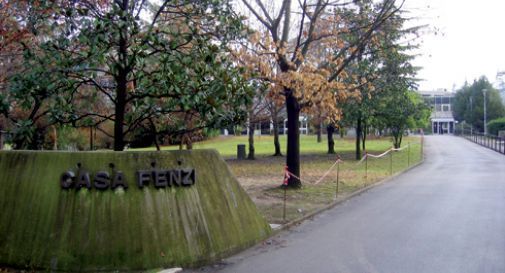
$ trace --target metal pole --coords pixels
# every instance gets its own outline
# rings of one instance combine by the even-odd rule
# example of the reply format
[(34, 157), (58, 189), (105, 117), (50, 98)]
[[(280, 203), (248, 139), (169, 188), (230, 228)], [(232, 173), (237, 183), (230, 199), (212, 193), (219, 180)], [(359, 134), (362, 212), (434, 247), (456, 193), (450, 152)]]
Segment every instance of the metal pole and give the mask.
[(367, 182), (368, 172), (368, 158), (366, 150), (365, 153), (365, 186)]
[(339, 167), (340, 163), (341, 162), (337, 163), (337, 173), (336, 188), (336, 198), (338, 197), (339, 189)]
[(484, 104), (484, 135), (486, 135), (488, 134), (487, 125), (487, 108), (486, 97), (487, 89), (483, 89), (482, 92), (483, 90)]
[(424, 135), (422, 135), (421, 138), (421, 160), (423, 159), (424, 153)]
[(410, 167), (410, 141), (408, 144), (408, 167)]
[(287, 186), (284, 186), (284, 192), (283, 209), (283, 221), (285, 224), (286, 220), (286, 210), (287, 194)]
[(390, 153), (390, 175), (394, 174), (393, 173), (393, 168), (392, 164), (393, 160), (393, 150), (391, 150)]
[(470, 133), (472, 136), (473, 134), (473, 121), (474, 123), (473, 118), (473, 97), (470, 97), (470, 107), (471, 117), (471, 121), (470, 126), (471, 124)]

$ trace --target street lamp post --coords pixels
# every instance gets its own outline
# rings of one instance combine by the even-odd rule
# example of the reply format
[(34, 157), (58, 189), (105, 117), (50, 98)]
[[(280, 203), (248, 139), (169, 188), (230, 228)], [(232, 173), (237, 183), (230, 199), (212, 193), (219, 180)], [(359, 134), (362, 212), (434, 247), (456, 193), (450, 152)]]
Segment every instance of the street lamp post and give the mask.
[(484, 106), (484, 135), (487, 135), (487, 106), (486, 97), (487, 89), (483, 89), (482, 92), (483, 90)]

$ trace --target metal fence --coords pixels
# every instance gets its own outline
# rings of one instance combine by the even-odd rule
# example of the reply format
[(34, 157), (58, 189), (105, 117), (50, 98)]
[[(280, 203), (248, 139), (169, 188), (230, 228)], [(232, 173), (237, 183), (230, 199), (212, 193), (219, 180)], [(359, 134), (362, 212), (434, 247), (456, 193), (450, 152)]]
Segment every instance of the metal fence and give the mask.
[(501, 137), (494, 135), (480, 133), (472, 132), (469, 130), (461, 130), (463, 131), (459, 131), (459, 135), (475, 143), (495, 151), (500, 153), (505, 154), (505, 137)]

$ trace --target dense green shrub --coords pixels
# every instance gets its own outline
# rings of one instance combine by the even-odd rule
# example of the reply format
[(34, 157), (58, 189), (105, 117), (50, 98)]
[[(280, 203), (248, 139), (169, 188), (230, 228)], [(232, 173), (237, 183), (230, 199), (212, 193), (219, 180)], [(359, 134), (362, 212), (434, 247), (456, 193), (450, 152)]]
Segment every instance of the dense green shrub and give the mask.
[(505, 117), (501, 117), (503, 118), (494, 119), (487, 123), (488, 129), (489, 134), (496, 135), (498, 135), (498, 132), (502, 130), (504, 130), (505, 132)]

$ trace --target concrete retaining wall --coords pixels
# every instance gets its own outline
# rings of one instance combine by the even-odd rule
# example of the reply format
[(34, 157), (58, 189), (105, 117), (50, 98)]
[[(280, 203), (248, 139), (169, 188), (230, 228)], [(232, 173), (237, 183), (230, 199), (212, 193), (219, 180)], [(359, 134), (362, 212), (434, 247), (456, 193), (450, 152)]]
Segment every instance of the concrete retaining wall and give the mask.
[[(269, 226), (259, 214), (255, 206), (230, 172), (226, 164), (214, 150), (170, 152), (45, 152), (11, 151), (0, 152), (0, 263), (19, 268), (50, 269), (68, 271), (139, 270), (163, 267), (196, 265), (215, 260), (262, 240), (271, 232)], [(118, 187), (114, 190), (86, 189), (62, 189), (60, 182), (62, 174), (68, 170), (76, 173), (89, 172), (93, 182), (93, 175), (100, 171), (106, 171), (112, 174), (122, 171), (129, 188)], [(195, 184), (190, 186), (175, 186), (156, 188), (152, 182), (140, 189), (137, 185), (136, 170), (170, 169), (191, 168), (195, 170)]]

